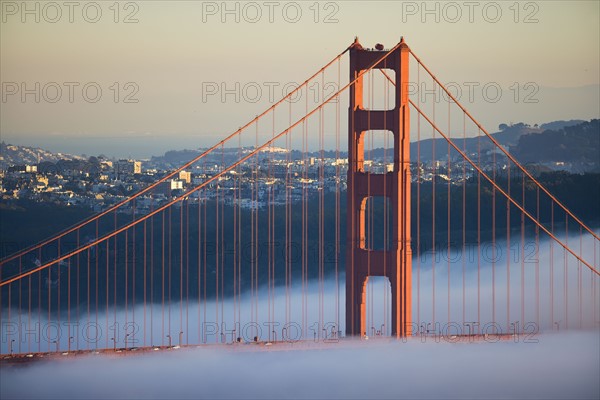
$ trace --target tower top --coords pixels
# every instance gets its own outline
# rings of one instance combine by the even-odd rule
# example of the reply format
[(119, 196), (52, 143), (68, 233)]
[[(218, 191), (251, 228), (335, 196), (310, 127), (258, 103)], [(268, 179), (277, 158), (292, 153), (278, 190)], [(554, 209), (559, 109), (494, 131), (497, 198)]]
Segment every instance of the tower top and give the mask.
[(355, 37), (354, 41), (350, 47), (351, 48), (355, 48), (359, 50), (362, 50), (363, 48), (359, 41), (358, 36), (355, 36)]

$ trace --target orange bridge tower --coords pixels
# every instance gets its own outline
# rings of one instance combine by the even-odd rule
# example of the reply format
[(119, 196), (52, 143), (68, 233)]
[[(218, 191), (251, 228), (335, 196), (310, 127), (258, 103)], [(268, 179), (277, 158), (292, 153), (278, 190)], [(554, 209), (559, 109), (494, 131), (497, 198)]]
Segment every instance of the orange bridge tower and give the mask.
[[(392, 336), (403, 337), (411, 335), (411, 275), (412, 253), (411, 248), (410, 199), (410, 159), (409, 155), (410, 135), (408, 94), (409, 70), (409, 49), (403, 40), (391, 51), (364, 49), (356, 39), (350, 50), (350, 81), (355, 80), (361, 72), (381, 60), (372, 70), (383, 69), (395, 72), (395, 77), (390, 77), (395, 83), (394, 108), (387, 110), (366, 110), (363, 105), (363, 76), (359, 77), (350, 88), (348, 139), (347, 214), (346, 293), (346, 335), (367, 335), (366, 318), (366, 295), (367, 283), (370, 276), (385, 276), (390, 280), (392, 302), (391, 309)], [(371, 197), (386, 197), (391, 209), (391, 243), (388, 249), (378, 250), (368, 249), (365, 234), (366, 203)], [(364, 170), (364, 135), (369, 130), (387, 130), (393, 134), (394, 149), (393, 154), (393, 170), (378, 175)]]

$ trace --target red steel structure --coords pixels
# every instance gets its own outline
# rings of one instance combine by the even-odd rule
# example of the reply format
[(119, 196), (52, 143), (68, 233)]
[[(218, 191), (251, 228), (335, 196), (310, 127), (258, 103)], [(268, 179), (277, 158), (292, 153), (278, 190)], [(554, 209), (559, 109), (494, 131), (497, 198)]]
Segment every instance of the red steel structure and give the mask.
[[(411, 248), (410, 197), (410, 116), (407, 91), (409, 79), (409, 47), (403, 42), (392, 51), (364, 49), (356, 39), (350, 50), (350, 81), (356, 80), (349, 93), (350, 98), (348, 134), (347, 219), (346, 297), (346, 335), (367, 335), (366, 320), (366, 296), (368, 279), (372, 276), (383, 276), (389, 279), (391, 286), (391, 312), (392, 336), (403, 337), (409, 335), (411, 330), (411, 276), (412, 252)], [(375, 64), (373, 69), (388, 69), (395, 72), (395, 82), (401, 82), (394, 86), (395, 107), (389, 110), (365, 110), (362, 72), (381, 59), (384, 61)], [(392, 241), (391, 247), (380, 250), (369, 248), (366, 238), (366, 206), (368, 199), (373, 197), (383, 197), (389, 200), (392, 217), (391, 229)], [(379, 174), (366, 172), (364, 167), (365, 151), (365, 133), (369, 130), (389, 130), (393, 136), (393, 171)]]

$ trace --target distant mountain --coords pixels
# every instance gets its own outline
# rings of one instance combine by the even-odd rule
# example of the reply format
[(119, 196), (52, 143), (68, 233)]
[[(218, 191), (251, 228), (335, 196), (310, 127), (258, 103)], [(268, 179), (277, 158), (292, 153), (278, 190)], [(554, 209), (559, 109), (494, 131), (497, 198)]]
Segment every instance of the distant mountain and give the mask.
[(195, 157), (200, 154), (200, 150), (192, 150), (187, 149), (183, 150), (172, 150), (168, 151), (162, 156), (151, 156), (151, 162), (158, 163), (169, 163), (174, 165), (183, 164), (187, 162)]
[[(522, 163), (534, 163), (538, 164), (562, 162), (571, 163), (573, 167), (565, 169), (575, 172), (598, 171), (599, 167), (600, 150), (598, 143), (600, 136), (597, 119), (589, 122), (578, 120), (569, 121), (556, 121), (545, 124), (532, 126), (522, 123), (510, 125), (500, 125), (501, 131), (492, 133), (491, 136)], [(446, 159), (448, 152), (448, 143), (443, 137), (412, 142), (410, 146), (410, 156), (413, 161), (419, 159), (423, 162), (431, 162), (435, 150), (435, 159)], [(483, 133), (478, 137), (453, 139), (459, 149), (464, 150), (471, 155), (481, 151), (482, 157), (488, 157), (497, 146)], [(385, 149), (378, 148), (370, 151), (370, 159), (383, 158)], [(458, 152), (451, 147), (450, 152), (450, 158), (460, 158)], [(391, 161), (391, 154), (388, 148), (387, 159)]]
[[(582, 162), (583, 171), (595, 170), (598, 160), (598, 119), (588, 122), (580, 120), (569, 120), (567, 121), (557, 121), (531, 126), (524, 123), (518, 123), (509, 125), (501, 124), (500, 131), (490, 134), (496, 141), (516, 156), (518, 160), (525, 163), (564, 162)], [(47, 161), (54, 163), (59, 160), (84, 160), (84, 157), (63, 153), (56, 153), (33, 147), (11, 145), (3, 142), (0, 145), (0, 170), (12, 165), (35, 164)], [(412, 142), (410, 146), (411, 160), (417, 161), (417, 154), (422, 162), (431, 162), (435, 150), (437, 160), (448, 155), (448, 144), (445, 139), (439, 137), (435, 139), (425, 139), (418, 142)], [(166, 168), (178, 167), (203, 152), (205, 148), (191, 150), (171, 150), (160, 156), (153, 156), (148, 164), (162, 166)], [(467, 154), (473, 155), (480, 150), (482, 155), (489, 155), (496, 147), (483, 132), (479, 137), (455, 138), (454, 141), (458, 148), (466, 150)], [(228, 164), (238, 159), (241, 154), (246, 154), (253, 149), (249, 147), (244, 149), (226, 148), (215, 152), (205, 159), (205, 162), (221, 163)], [(385, 151), (381, 147), (369, 151), (369, 159), (383, 159)], [(294, 150), (288, 155), (293, 161), (305, 157), (300, 151)], [(324, 157), (336, 157), (335, 151), (325, 150)], [(320, 151), (306, 153), (308, 157), (320, 157)], [(459, 157), (458, 153), (452, 148), (449, 155), (453, 158)], [(385, 159), (392, 161), (392, 155), (388, 148)], [(346, 158), (347, 152), (339, 152), (339, 157)], [(276, 157), (288, 157), (283, 153)]]
[[(422, 162), (430, 162), (433, 158), (434, 150), (436, 155), (435, 159), (446, 158), (448, 153), (448, 142), (438, 134), (436, 139), (425, 139), (418, 142), (412, 142), (410, 146), (411, 160), (417, 160), (418, 157)], [(518, 123), (509, 126), (507, 125), (502, 126), (503, 130), (490, 134), (498, 143), (506, 148), (516, 145), (521, 136), (532, 133), (541, 133), (542, 129), (522, 123)], [(473, 154), (479, 151), (484, 155), (496, 148), (495, 144), (482, 132), (479, 137), (469, 137), (463, 140), (462, 138), (453, 138), (453, 141), (459, 149), (465, 150), (467, 154)], [(371, 158), (383, 157), (383, 149), (376, 149), (371, 151)], [(450, 158), (460, 157), (457, 151), (452, 148), (450, 148)]]
[(546, 130), (542, 133), (528, 134), (520, 137), (518, 143), (510, 148), (511, 153), (522, 163), (572, 163), (570, 170), (574, 172), (600, 171), (600, 120), (596, 119), (571, 126), (566, 126), (557, 130)]
[[(518, 143), (521, 136), (531, 134), (541, 133), (547, 130), (558, 130), (586, 122), (581, 120), (560, 120), (532, 126), (521, 122), (509, 125), (501, 124), (498, 131), (490, 134), (494, 139), (506, 149), (515, 147)], [(418, 142), (412, 142), (410, 146), (411, 160), (416, 160), (418, 153), (422, 162), (431, 162), (435, 148), (436, 159), (445, 158), (448, 152), (448, 145), (446, 140), (438, 136), (436, 139), (425, 139)], [(152, 156), (149, 161), (150, 165), (166, 168), (175, 168), (187, 162), (205, 151), (205, 147), (197, 149), (170, 150), (159, 156)], [(483, 133), (478, 137), (470, 137), (465, 139), (459, 138), (454, 139), (457, 146), (462, 150), (463, 146), (468, 154), (473, 155), (480, 150), (483, 155), (489, 155), (497, 146)], [(241, 149), (233, 148), (219, 149), (203, 160), (207, 163), (231, 163), (238, 159), (240, 155), (252, 151), (252, 147), (245, 147)], [(389, 149), (385, 152), (383, 148), (370, 149), (369, 159), (383, 159), (385, 154), (386, 160), (391, 161), (392, 154)], [(305, 155), (294, 149), (289, 155), (291, 160), (301, 159)], [(329, 158), (337, 156), (335, 151), (325, 149), (324, 156)], [(315, 151), (306, 153), (307, 157), (320, 157), (320, 151)], [(455, 159), (461, 156), (452, 148), (449, 155)], [(344, 151), (340, 151), (339, 157), (345, 158), (348, 154)], [(274, 156), (274, 158), (283, 158), (288, 156), (283, 153)]]
[(13, 145), (2, 142), (0, 144), (0, 169), (5, 169), (13, 165), (36, 165), (39, 163), (47, 161), (50, 162), (55, 162), (59, 160), (83, 160), (83, 157), (64, 153), (55, 153), (39, 148)]
[[(410, 149), (412, 160), (416, 160), (418, 152), (423, 163), (431, 161), (435, 147), (438, 160), (441, 154), (447, 154), (447, 143), (444, 138), (427, 139), (411, 143)], [(504, 147), (516, 145), (520, 136), (531, 133), (540, 133), (542, 129), (521, 123), (506, 126), (502, 131), (491, 134)], [(176, 167), (190, 160), (206, 149), (187, 150), (171, 150), (160, 156), (152, 156), (150, 162), (158, 165)], [(252, 151), (252, 147), (246, 147), (239, 150), (235, 148), (226, 148), (218, 150), (206, 158), (206, 162), (233, 162), (242, 154)], [(471, 154), (477, 152), (478, 148), (484, 153), (492, 150), (496, 147), (486, 135), (482, 133), (480, 138), (472, 137), (465, 140), (466, 151)], [(384, 154), (387, 160), (392, 161), (392, 154), (389, 149), (377, 148), (369, 151), (369, 159), (384, 159)], [(291, 160), (298, 160), (305, 156), (299, 150), (292, 150), (289, 156)], [(336, 157), (336, 152), (332, 150), (325, 150), (323, 156), (330, 158)], [(306, 157), (320, 157), (321, 153), (316, 151), (306, 153)], [(463, 139), (457, 139), (456, 143), (459, 148), (463, 149)], [(347, 158), (347, 152), (341, 150), (338, 157)], [(453, 149), (450, 157), (457, 157), (460, 155)], [(278, 157), (283, 158), (285, 153), (280, 153)], [(557, 121), (558, 124), (565, 121)]]
[(563, 129), (563, 128), (581, 124), (582, 123), (587, 122), (583, 120), (570, 120), (568, 121), (556, 121), (540, 125), (540, 128), (544, 130), (551, 130), (555, 131)]

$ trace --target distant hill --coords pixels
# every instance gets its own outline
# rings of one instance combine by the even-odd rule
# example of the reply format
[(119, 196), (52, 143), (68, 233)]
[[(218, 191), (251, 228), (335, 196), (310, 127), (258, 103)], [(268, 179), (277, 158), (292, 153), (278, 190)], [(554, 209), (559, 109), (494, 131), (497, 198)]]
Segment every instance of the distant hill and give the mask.
[[(504, 126), (502, 130), (491, 135), (505, 148), (516, 145), (522, 135), (533, 133), (540, 133), (544, 130), (536, 126), (533, 127), (524, 123), (518, 123)], [(443, 138), (425, 139), (418, 142), (412, 142), (410, 148), (412, 160), (416, 160), (419, 151), (421, 162), (428, 162), (432, 160), (434, 146), (438, 159), (440, 154), (447, 154), (447, 141)], [(184, 163), (201, 153), (204, 149), (196, 150), (171, 150), (160, 156), (152, 156), (151, 162), (175, 167)], [(466, 153), (474, 154), (479, 148), (484, 154), (494, 149), (495, 145), (482, 133), (480, 138), (472, 137), (465, 140)], [(385, 153), (386, 159), (391, 161), (392, 154), (389, 149), (385, 152), (383, 148), (370, 149), (369, 159), (383, 159)], [(225, 161), (235, 161), (232, 157), (238, 157), (238, 150), (225, 148), (224, 153)], [(573, 121), (557, 121), (546, 124), (550, 126), (565, 126), (577, 123), (574, 119)], [(292, 151), (291, 160), (303, 158), (302, 153), (298, 151)], [(307, 152), (307, 157), (320, 157), (320, 151)], [(324, 153), (325, 157), (335, 157), (335, 152), (327, 149)], [(459, 148), (463, 149), (463, 139), (458, 139), (456, 143)], [(451, 158), (460, 156), (455, 150), (451, 150)], [(338, 156), (345, 158), (348, 154), (342, 150)], [(221, 150), (215, 156), (221, 162)], [(251, 151), (251, 148), (244, 148), (243, 151)], [(206, 159), (213, 161), (210, 157)]]
[[(563, 162), (574, 164), (572, 168), (566, 168), (575, 172), (598, 171), (598, 160), (600, 156), (598, 142), (600, 135), (598, 128), (598, 120), (593, 120), (589, 122), (578, 120), (556, 121), (533, 127), (523, 123), (508, 125), (502, 124), (499, 132), (490, 135), (522, 163), (533, 163), (537, 164)], [(436, 138), (412, 142), (410, 146), (411, 160), (419, 158), (423, 162), (432, 161), (434, 149), (436, 154), (436, 159), (445, 159), (448, 153), (448, 142), (443, 138)], [(461, 149), (465, 149), (467, 154), (473, 155), (480, 150), (483, 157), (496, 148), (494, 144), (483, 132), (479, 138), (475, 137), (466, 138), (463, 144), (463, 139), (454, 139), (455, 144)], [(370, 151), (370, 158), (383, 158), (384, 149), (379, 148)], [(457, 158), (461, 156), (451, 147), (450, 154), (451, 158)], [(539, 166), (540, 171), (553, 169)], [(388, 149), (387, 159), (391, 160), (391, 155)]]
[[(414, 142), (410, 144), (411, 159), (416, 160), (418, 154), (422, 162), (431, 162), (435, 146), (436, 158), (440, 159), (440, 154), (447, 155), (448, 151), (448, 143), (443, 137), (434, 139), (426, 139), (419, 142)], [(510, 126), (504, 126), (502, 131), (492, 133), (491, 136), (501, 145), (507, 148), (517, 144), (520, 137), (523, 135), (543, 132), (539, 127), (532, 127), (523, 123), (518, 123)], [(474, 137), (466, 138), (463, 144), (463, 139), (454, 139), (454, 141), (461, 150), (465, 149), (468, 155), (476, 153), (480, 150), (484, 154), (495, 149), (494, 143), (483, 133), (478, 137)], [(451, 148), (450, 154), (451, 158), (459, 157), (458, 152)], [(376, 149), (371, 154), (378, 154)], [(383, 154), (383, 149), (379, 149), (381, 154)]]
[(558, 130), (546, 130), (541, 133), (522, 135), (515, 146), (511, 146), (510, 151), (521, 163), (569, 163), (573, 165), (569, 169), (574, 172), (585, 172), (600, 171), (600, 120), (596, 119), (571, 126), (566, 126)]
[(581, 120), (571, 120), (567, 121), (556, 121), (540, 125), (540, 128), (545, 131), (546, 130), (554, 130), (554, 131), (563, 129), (563, 128), (580, 124), (585, 122), (587, 121)]
[[(509, 125), (501, 124), (500, 131), (490, 134), (496, 141), (507, 149), (523, 163), (569, 162), (578, 164), (574, 171), (597, 171), (599, 154), (598, 139), (598, 119), (589, 122), (578, 120), (557, 121), (531, 126), (524, 123), (518, 123)], [(11, 145), (3, 142), (0, 145), (0, 170), (12, 165), (36, 164), (48, 161), (54, 163), (61, 159), (73, 161), (83, 160), (83, 157), (64, 153), (56, 153), (33, 147)], [(412, 142), (410, 146), (411, 160), (416, 160), (419, 152), (421, 162), (431, 162), (435, 150), (437, 159), (444, 158), (448, 151), (448, 144), (444, 138), (436, 138)], [(194, 149), (192, 150), (171, 150), (160, 156), (153, 156), (148, 163), (168, 168), (178, 167), (196, 156), (206, 149)], [(486, 135), (482, 134), (479, 138), (473, 137), (454, 140), (460, 149), (465, 148), (467, 153), (472, 155), (480, 150), (484, 156), (496, 147)], [(206, 158), (205, 162), (229, 163), (235, 161), (240, 156), (240, 149), (226, 148)], [(370, 159), (384, 158), (384, 148), (370, 150)], [(290, 156), (292, 160), (303, 158), (303, 153), (293, 150)], [(308, 157), (320, 157), (320, 152), (308, 152)], [(325, 157), (335, 157), (335, 152), (325, 150)], [(452, 148), (450, 154), (453, 159), (460, 155)], [(253, 149), (244, 147), (241, 152), (245, 154)], [(348, 153), (340, 151), (339, 156), (345, 158)], [(386, 158), (391, 161), (391, 154), (388, 148)], [(546, 167), (540, 166), (542, 171)]]
[(6, 169), (10, 166), (15, 165), (36, 165), (42, 162), (56, 162), (59, 160), (83, 160), (83, 157), (64, 153), (55, 153), (39, 148), (13, 145), (2, 142), (0, 144), (0, 169)]
[(175, 165), (183, 164), (187, 162), (195, 157), (200, 154), (200, 150), (192, 150), (186, 149), (184, 150), (172, 150), (168, 151), (162, 156), (152, 156), (151, 162), (160, 163), (169, 163)]

